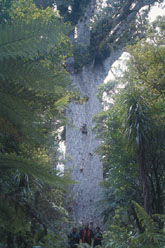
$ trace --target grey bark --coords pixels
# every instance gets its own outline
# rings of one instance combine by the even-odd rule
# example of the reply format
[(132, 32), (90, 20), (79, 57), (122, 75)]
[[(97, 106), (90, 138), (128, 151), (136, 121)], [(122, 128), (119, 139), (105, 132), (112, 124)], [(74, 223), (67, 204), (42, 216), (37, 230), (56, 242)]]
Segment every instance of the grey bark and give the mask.
[(96, 225), (102, 225), (102, 216), (101, 218), (102, 206), (98, 202), (102, 194), (102, 190), (99, 184), (103, 177), (103, 168), (98, 156), (95, 152), (96, 149), (100, 143), (100, 141), (96, 139), (95, 134), (92, 130), (93, 125), (92, 121), (92, 117), (96, 114), (101, 111), (101, 104), (97, 97), (97, 86), (102, 83), (107, 74), (112, 63), (118, 58), (122, 51), (119, 51), (114, 53), (111, 57), (105, 61), (104, 66), (97, 68), (93, 68), (92, 65), (83, 69), (81, 73), (72, 75), (71, 76), (74, 85), (86, 100), (84, 104), (77, 104), (72, 102), (68, 105), (67, 114), (71, 123), (66, 129), (66, 152), (73, 158), (67, 162), (67, 166), (70, 170), (73, 181), (74, 180), (78, 182), (72, 185), (71, 190), (71, 207), (74, 221), (83, 223), (88, 222), (92, 222)]

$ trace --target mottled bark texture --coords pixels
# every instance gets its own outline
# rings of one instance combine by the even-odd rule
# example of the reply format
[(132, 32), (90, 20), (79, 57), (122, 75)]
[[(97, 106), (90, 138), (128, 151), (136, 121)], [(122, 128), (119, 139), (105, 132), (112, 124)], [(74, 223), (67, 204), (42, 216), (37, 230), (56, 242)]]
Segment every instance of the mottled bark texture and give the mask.
[[(95, 68), (85, 67), (79, 74), (71, 76), (75, 86), (81, 94), (86, 100), (84, 104), (77, 104), (73, 102), (69, 104), (67, 111), (67, 115), (71, 123), (67, 126), (66, 131), (66, 149), (67, 153), (71, 156), (72, 160), (68, 161), (66, 166), (70, 169), (72, 177), (77, 183), (70, 188), (72, 193), (71, 200), (72, 200), (71, 205), (73, 215), (73, 219), (77, 222), (83, 222), (83, 223), (92, 221), (96, 225), (102, 225), (102, 219), (100, 215), (102, 211), (101, 204), (97, 202), (101, 198), (102, 190), (99, 184), (103, 177), (103, 173), (102, 164), (99, 159), (95, 152), (95, 151), (99, 144), (101, 142), (95, 138), (95, 134), (92, 130), (93, 123), (91, 118), (101, 110), (101, 104), (97, 97), (97, 87), (102, 81), (106, 76), (105, 72), (107, 71), (105, 67), (94, 69)], [(119, 53), (115, 53), (113, 57), (111, 57), (111, 63), (115, 60)]]

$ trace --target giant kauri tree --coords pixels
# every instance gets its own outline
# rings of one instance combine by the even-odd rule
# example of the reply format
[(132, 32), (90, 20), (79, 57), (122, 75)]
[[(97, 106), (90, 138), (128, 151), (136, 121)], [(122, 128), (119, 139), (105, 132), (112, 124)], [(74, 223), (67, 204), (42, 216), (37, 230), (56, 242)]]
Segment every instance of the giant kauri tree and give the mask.
[[(72, 24), (73, 28), (70, 36), (74, 49), (74, 56), (68, 60), (67, 68), (69, 72), (74, 85), (81, 94), (84, 100), (84, 104), (79, 104), (75, 101), (70, 103), (67, 109), (67, 114), (71, 122), (66, 129), (66, 149), (71, 158), (66, 165), (71, 169), (71, 174), (74, 180), (79, 182), (72, 187), (72, 204), (70, 205), (74, 220), (82, 222), (87, 221), (91, 221), (96, 224), (100, 224), (101, 220), (99, 216), (101, 212), (101, 208), (100, 204), (96, 204), (101, 194), (101, 189), (98, 182), (103, 179), (102, 170), (102, 165), (98, 158), (95, 154), (95, 150), (98, 145), (99, 141), (96, 141), (94, 132), (92, 133), (92, 116), (101, 110), (101, 106), (97, 98), (97, 86), (104, 81), (112, 65), (119, 57), (122, 53), (125, 46), (136, 41), (136, 39), (141, 39), (144, 35), (144, 25), (148, 13), (152, 5), (162, 1), (148, 0), (110, 0), (104, 1), (88, 0), (70, 0), (60, 1), (48, 1), (48, 4), (55, 4), (61, 16)], [(41, 1), (36, 1), (38, 5), (42, 5)]]

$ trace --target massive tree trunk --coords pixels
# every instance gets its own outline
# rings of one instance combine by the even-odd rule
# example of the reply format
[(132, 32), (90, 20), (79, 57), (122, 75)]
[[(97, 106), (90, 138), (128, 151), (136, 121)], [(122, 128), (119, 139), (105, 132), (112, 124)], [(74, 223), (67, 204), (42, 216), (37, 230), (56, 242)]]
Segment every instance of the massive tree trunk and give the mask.
[(66, 152), (71, 156), (71, 160), (67, 162), (67, 168), (70, 168), (72, 179), (78, 182), (71, 187), (72, 196), (71, 207), (74, 221), (83, 223), (88, 222), (92, 222), (98, 225), (102, 225), (102, 218), (100, 215), (102, 211), (102, 207), (98, 202), (101, 197), (102, 190), (99, 184), (103, 177), (103, 173), (102, 164), (99, 159), (98, 155), (96, 155), (95, 151), (101, 141), (96, 139), (95, 134), (92, 130), (93, 125), (92, 121), (92, 117), (100, 111), (101, 111), (101, 104), (97, 97), (97, 86), (103, 82), (109, 70), (110, 66), (117, 58), (121, 54), (121, 50), (112, 54), (111, 58), (107, 59), (104, 65), (96, 68), (92, 66), (86, 67), (83, 68), (82, 72), (72, 75), (71, 76), (74, 85), (86, 100), (82, 105), (74, 102), (71, 102), (68, 107), (67, 114), (71, 122), (66, 129)]

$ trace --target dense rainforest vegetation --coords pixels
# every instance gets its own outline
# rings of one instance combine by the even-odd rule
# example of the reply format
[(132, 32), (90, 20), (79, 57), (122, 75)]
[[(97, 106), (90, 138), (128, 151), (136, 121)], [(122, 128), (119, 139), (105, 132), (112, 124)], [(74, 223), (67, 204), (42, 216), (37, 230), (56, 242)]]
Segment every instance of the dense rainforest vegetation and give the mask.
[[(123, 33), (118, 40), (115, 32), (112, 40), (107, 39), (107, 33), (125, 20), (124, 14), (120, 16), (115, 13), (122, 11), (118, 6), (124, 2), (119, 0), (114, 7), (109, 9), (110, 14), (121, 18), (115, 23), (107, 23), (107, 19), (97, 16), (99, 29), (93, 28), (90, 45), (86, 47), (77, 45), (73, 50), (68, 37), (77, 23), (89, 1), (57, 1), (58, 11), (52, 8), (54, 1), (28, 0), (0, 0), (0, 7), (0, 246), (11, 248), (30, 248), (36, 245), (49, 248), (57, 248), (67, 247), (67, 238), (65, 228), (69, 220), (67, 211), (64, 205), (64, 200), (68, 185), (72, 182), (67, 172), (61, 172), (58, 168), (60, 161), (59, 145), (61, 138), (58, 131), (66, 124), (65, 107), (71, 99), (79, 99), (79, 95), (75, 93), (66, 70), (66, 59), (75, 54), (74, 70), (79, 71), (85, 63), (90, 63), (95, 56), (95, 64), (110, 54), (112, 47), (107, 44), (115, 42), (118, 46), (122, 43), (126, 43)], [(160, 18), (151, 26), (146, 28), (143, 40), (135, 40), (138, 36), (134, 35), (134, 43), (126, 48), (130, 56), (124, 75), (116, 80), (100, 86), (99, 98), (106, 93), (107, 98), (111, 99), (108, 109), (95, 116), (95, 130), (102, 142), (97, 151), (103, 163), (104, 171), (104, 179), (102, 183), (104, 194), (102, 201), (104, 205), (104, 211), (105, 233), (103, 247), (136, 247), (164, 247), (165, 243), (164, 232), (164, 218), (165, 157), (165, 104), (164, 99), (165, 95), (165, 58), (164, 39), (165, 22), (164, 18)], [(68, 12), (68, 6), (72, 7), (72, 12)], [(134, 1), (128, 1), (126, 8)], [(100, 31), (105, 25), (104, 32)]]
[[(110, 103), (108, 109), (98, 114), (95, 118), (97, 124), (95, 128), (102, 141), (98, 151), (103, 162), (105, 179), (103, 183), (105, 190), (103, 199), (104, 203), (104, 218), (110, 230), (106, 237), (110, 245), (107, 247), (163, 247), (165, 243), (164, 234), (164, 207), (165, 199), (164, 194), (165, 172), (165, 152), (164, 148), (165, 142), (165, 104), (165, 82), (165, 63), (164, 30), (165, 18), (159, 18), (148, 28), (146, 38), (139, 41), (134, 45), (127, 47), (127, 51), (130, 57), (127, 63), (127, 67), (122, 77), (119, 77), (115, 80), (101, 85), (99, 96), (102, 99), (104, 92), (104, 99)], [(142, 209), (139, 204), (143, 207)]]
[(61, 223), (65, 224), (66, 212), (63, 206), (63, 199), (66, 188), (70, 180), (68, 176), (60, 173), (57, 169), (59, 161), (59, 128), (65, 125), (64, 107), (73, 94), (71, 92), (70, 81), (64, 66), (65, 58), (71, 54), (71, 48), (68, 41), (67, 35), (70, 29), (53, 9), (49, 8), (40, 11), (32, 1), (28, 1), (1, 1), (0, 32), (0, 124), (0, 213), (0, 243), (5, 243), (9, 247), (31, 247), (38, 244), (46, 244), (46, 247), (64, 247), (61, 243), (63, 239)]

